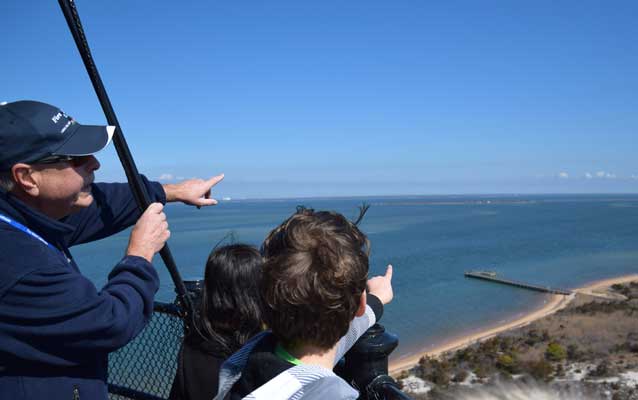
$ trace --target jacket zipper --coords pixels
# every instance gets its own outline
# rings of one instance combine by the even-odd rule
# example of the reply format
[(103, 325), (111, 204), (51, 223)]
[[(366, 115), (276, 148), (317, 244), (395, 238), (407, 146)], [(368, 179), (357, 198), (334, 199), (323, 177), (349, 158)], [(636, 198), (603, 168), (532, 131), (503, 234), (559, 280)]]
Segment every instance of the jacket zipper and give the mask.
[(77, 386), (74, 386), (73, 391), (73, 400), (80, 400), (80, 395), (79, 390)]

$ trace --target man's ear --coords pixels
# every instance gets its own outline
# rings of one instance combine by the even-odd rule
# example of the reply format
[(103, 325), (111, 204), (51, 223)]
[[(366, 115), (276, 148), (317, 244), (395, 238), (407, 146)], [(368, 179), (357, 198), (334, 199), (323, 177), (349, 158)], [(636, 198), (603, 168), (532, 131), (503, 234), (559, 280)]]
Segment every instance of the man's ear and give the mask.
[(39, 188), (37, 183), (37, 179), (33, 176), (34, 170), (30, 165), (22, 163), (18, 163), (13, 165), (11, 169), (11, 174), (13, 179), (15, 183), (16, 189), (32, 196), (37, 196), (39, 193)]
[(367, 299), (365, 290), (361, 295), (359, 302), (359, 306), (355, 315), (357, 317), (364, 315), (366, 309)]

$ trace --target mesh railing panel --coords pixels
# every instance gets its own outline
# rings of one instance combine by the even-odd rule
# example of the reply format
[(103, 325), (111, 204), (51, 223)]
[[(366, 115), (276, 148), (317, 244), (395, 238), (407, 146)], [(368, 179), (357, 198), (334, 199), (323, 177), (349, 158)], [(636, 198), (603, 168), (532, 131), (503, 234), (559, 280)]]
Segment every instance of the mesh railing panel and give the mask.
[[(172, 304), (156, 302), (153, 315), (148, 325), (131, 343), (119, 350), (109, 355), (109, 375), (108, 379), (110, 400), (164, 400), (168, 398), (177, 367), (177, 358), (184, 332), (184, 326), (178, 307)], [(373, 399), (411, 399), (396, 387), (394, 381), (389, 377), (385, 375), (376, 378), (386, 378), (390, 383), (384, 381), (370, 393), (362, 393), (362, 398)], [(362, 364), (353, 368), (366, 368)]]
[(184, 331), (183, 322), (179, 315), (179, 310), (175, 305), (156, 302), (153, 315), (147, 327), (129, 344), (117, 351), (109, 355), (109, 399), (114, 400), (139, 399), (164, 399), (168, 398), (177, 367), (177, 357)]

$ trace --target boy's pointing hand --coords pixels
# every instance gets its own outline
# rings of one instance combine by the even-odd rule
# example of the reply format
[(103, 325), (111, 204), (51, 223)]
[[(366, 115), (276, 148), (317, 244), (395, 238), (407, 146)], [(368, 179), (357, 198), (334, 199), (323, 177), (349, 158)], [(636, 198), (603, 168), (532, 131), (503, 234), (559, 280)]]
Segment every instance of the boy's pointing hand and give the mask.
[(376, 276), (372, 278), (367, 281), (367, 288), (369, 293), (377, 297), (384, 305), (390, 303), (393, 298), (393, 291), (391, 281), (392, 279), (393, 269), (392, 265), (388, 265), (385, 275), (381, 276)]

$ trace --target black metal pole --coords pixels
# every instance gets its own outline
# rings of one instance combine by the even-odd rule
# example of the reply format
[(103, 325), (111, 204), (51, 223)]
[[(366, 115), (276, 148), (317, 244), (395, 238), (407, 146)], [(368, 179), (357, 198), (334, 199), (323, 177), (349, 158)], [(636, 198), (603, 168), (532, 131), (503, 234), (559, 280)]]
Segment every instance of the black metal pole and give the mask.
[[(88, 44), (74, 0), (59, 0), (59, 4), (63, 13), (83, 61), (93, 86), (109, 125), (116, 127), (113, 139), (114, 145), (127, 177), (128, 181), (140, 210), (144, 211), (150, 204), (150, 198), (137, 169), (127, 144), (113, 108), (94, 61)], [(192, 316), (192, 306), (185, 287), (167, 243), (160, 252), (162, 258), (168, 270), (175, 285), (175, 289), (186, 312)]]

